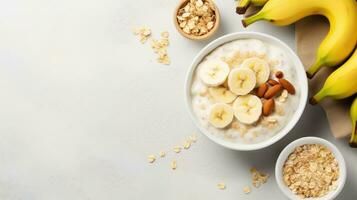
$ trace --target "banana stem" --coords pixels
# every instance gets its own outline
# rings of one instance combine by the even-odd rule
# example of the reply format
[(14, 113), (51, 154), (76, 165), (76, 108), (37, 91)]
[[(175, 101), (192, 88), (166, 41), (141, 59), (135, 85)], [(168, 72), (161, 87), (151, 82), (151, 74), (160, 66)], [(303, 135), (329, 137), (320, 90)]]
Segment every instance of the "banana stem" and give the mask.
[(326, 93), (323, 89), (319, 91), (319, 92), (309, 99), (309, 103), (312, 105), (314, 105), (321, 101), (326, 95)]
[(317, 59), (317, 60), (307, 71), (307, 76), (309, 79), (313, 78), (313, 77), (316, 73), (321, 67), (323, 63), (321, 59)]
[(251, 0), (240, 0), (237, 7), (236, 8), (236, 13), (240, 14), (244, 14), (249, 6), (251, 2)]
[(349, 143), (350, 146), (354, 148), (357, 148), (357, 124), (356, 126), (357, 122), (353, 122), (352, 128), (352, 132), (351, 137)]
[(266, 4), (268, 0), (240, 0), (236, 8), (236, 13), (239, 14), (245, 14), (249, 6), (250, 7), (251, 5), (256, 6), (262, 6)]
[(253, 15), (242, 20), (242, 23), (244, 27), (246, 27), (253, 23), (257, 21), (265, 19), (262, 16), (261, 12), (256, 13), (258, 14)]

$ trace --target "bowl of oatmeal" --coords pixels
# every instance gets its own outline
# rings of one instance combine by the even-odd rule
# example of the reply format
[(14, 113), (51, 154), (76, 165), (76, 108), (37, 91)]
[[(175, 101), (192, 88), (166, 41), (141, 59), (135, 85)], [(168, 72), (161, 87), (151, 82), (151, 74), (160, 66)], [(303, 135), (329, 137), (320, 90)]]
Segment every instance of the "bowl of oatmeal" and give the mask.
[(308, 89), (305, 71), (301, 62), (295, 53), (285, 43), (274, 37), (266, 34), (253, 32), (240, 32), (223, 36), (213, 41), (201, 50), (194, 59), (187, 74), (185, 88), (187, 108), (194, 123), (204, 135), (213, 141), (227, 148), (238, 150), (256, 150), (269, 146), (284, 137), (296, 124), (300, 118), (306, 105)]
[(282, 191), (289, 199), (296, 200), (307, 199), (312, 200), (330, 200), (335, 198), (343, 189), (346, 179), (346, 165), (342, 155), (335, 145), (326, 140), (316, 137), (303, 137), (292, 142), (283, 149), (277, 160), (275, 168), (275, 175), (277, 184)]

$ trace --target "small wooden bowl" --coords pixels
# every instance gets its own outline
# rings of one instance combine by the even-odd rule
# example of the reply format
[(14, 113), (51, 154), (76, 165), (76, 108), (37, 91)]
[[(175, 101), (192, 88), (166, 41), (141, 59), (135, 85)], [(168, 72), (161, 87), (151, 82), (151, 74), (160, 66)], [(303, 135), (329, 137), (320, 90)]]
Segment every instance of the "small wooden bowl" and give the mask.
[(209, 0), (202, 0), (205, 1), (209, 2), (213, 5), (215, 14), (215, 22), (213, 28), (206, 33), (206, 34), (199, 36), (188, 34), (183, 31), (179, 25), (177, 18), (177, 14), (180, 9), (186, 5), (186, 3), (190, 1), (191, 0), (180, 0), (180, 2), (178, 6), (176, 8), (174, 12), (174, 23), (176, 28), (181, 35), (189, 39), (194, 40), (203, 40), (207, 39), (213, 35), (217, 30), (220, 24), (220, 14), (218, 8), (214, 3), (213, 1)]

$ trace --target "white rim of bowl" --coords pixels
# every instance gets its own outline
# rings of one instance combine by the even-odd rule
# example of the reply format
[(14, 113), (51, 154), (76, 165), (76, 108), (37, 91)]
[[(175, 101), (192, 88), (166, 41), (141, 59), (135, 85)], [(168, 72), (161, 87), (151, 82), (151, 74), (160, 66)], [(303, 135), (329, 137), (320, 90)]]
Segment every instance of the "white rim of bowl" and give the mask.
[[(247, 151), (262, 149), (271, 145), (278, 141), (290, 132), (291, 130), (296, 124), (300, 118), (305, 108), (307, 100), (308, 88), (307, 83), (307, 79), (303, 65), (298, 57), (294, 51), (287, 45), (276, 37), (267, 34), (255, 32), (238, 32), (234, 33), (228, 34), (214, 40), (204, 47), (194, 58), (186, 75), (185, 88), (185, 99), (186, 105), (189, 111), (189, 115), (198, 129), (211, 140), (218, 144), (230, 149), (236, 150)], [(206, 130), (202, 126), (198, 121), (193, 112), (191, 102), (191, 93), (190, 95), (193, 74), (197, 66), (202, 59), (211, 52), (218, 47), (224, 44), (238, 39), (259, 39), (265, 41), (269, 40), (286, 50), (296, 69), (296, 73), (298, 74), (298, 80), (301, 94), (298, 107), (296, 111), (287, 125), (280, 130), (277, 134), (270, 138), (259, 143), (249, 144), (237, 143), (233, 143), (221, 140), (217, 138)]]
[(280, 154), (276, 162), (275, 169), (275, 178), (278, 185), (281, 191), (289, 198), (293, 200), (302, 200), (298, 196), (293, 193), (283, 182), (282, 168), (287, 158), (293, 151), (297, 147), (306, 144), (320, 144), (325, 146), (332, 152), (334, 156), (337, 160), (339, 165), (339, 173), (338, 184), (336, 189), (331, 191), (326, 195), (322, 197), (316, 198), (306, 198), (303, 200), (331, 200), (337, 197), (342, 190), (345, 184), (346, 180), (347, 171), (345, 161), (343, 156), (336, 146), (332, 143), (324, 139), (317, 137), (303, 137), (292, 142), (285, 147)]

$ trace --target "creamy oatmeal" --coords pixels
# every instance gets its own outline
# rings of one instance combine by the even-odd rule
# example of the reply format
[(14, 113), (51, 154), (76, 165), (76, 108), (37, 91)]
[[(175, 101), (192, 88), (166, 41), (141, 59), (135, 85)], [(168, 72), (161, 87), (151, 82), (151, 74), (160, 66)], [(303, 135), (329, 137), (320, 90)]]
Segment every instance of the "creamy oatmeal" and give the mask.
[(276, 134), (291, 118), (297, 108), (299, 102), (300, 91), (297, 82), (295, 67), (284, 52), (274, 45), (254, 39), (243, 39), (226, 43), (215, 49), (209, 54), (199, 63), (193, 76), (191, 89), (192, 105), (194, 113), (201, 125), (208, 130), (209, 133), (228, 141), (246, 143), (257, 143), (268, 139)]

